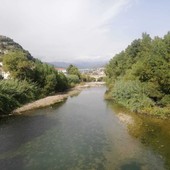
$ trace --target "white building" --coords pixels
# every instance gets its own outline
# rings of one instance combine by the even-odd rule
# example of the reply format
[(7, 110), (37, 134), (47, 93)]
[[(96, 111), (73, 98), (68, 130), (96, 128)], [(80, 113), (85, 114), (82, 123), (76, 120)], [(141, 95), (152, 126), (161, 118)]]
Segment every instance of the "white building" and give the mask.
[(2, 61), (1, 63), (0, 61), (0, 76), (1, 74), (4, 79), (9, 79), (10, 74), (8, 73), (10, 72), (5, 72), (2, 67), (3, 65)]
[(61, 72), (65, 74), (66, 76), (67, 72), (65, 68), (55, 68), (55, 70), (58, 70), (56, 71)]

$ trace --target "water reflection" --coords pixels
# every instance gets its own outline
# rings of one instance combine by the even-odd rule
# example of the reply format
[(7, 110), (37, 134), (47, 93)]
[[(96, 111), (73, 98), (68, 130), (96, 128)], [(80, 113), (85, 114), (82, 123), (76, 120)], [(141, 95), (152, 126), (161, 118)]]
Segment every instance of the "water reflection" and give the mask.
[(118, 117), (120, 113), (130, 117), (130, 118), (134, 121), (129, 123), (125, 122), (124, 122), (127, 126), (129, 134), (134, 137), (138, 139), (143, 145), (148, 147), (152, 149), (154, 152), (159, 154), (159, 157), (165, 161), (165, 165), (166, 169), (170, 169), (170, 146), (169, 148), (170, 140), (170, 120), (165, 120), (147, 116), (130, 112), (128, 110), (121, 106), (117, 104), (113, 104), (113, 102), (112, 101), (108, 101), (108, 105)]
[[(125, 114), (133, 118), (133, 123), (123, 122), (124, 118), (121, 121), (119, 113), (123, 114), (126, 113), (124, 109), (110, 102), (105, 101), (103, 98), (106, 88), (102, 88), (93, 88), (84, 90), (78, 96), (70, 98), (64, 103), (48, 108), (40, 109), (22, 116), (5, 119), (0, 124), (0, 163), (1, 169), (24, 170), (24, 169), (33, 170), (51, 169), (58, 170), (139, 170), (163, 170), (165, 161), (168, 169), (169, 164), (168, 160), (169, 156), (169, 142), (169, 124), (155, 119), (147, 118), (130, 113)], [(161, 137), (158, 143), (154, 142)]]

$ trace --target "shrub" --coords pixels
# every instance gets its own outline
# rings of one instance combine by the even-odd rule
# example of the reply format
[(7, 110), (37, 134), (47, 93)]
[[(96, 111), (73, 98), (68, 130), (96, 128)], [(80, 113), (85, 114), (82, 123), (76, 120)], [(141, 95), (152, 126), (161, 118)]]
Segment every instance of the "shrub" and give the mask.
[(84, 82), (95, 82), (97, 80), (95, 78), (90, 76), (86, 74), (82, 74), (81, 76), (81, 80)]
[(9, 80), (4, 80), (0, 81), (0, 113), (2, 114), (6, 114), (10, 112), (14, 109), (26, 103), (36, 99), (38, 98), (38, 89), (36, 85), (34, 84), (28, 83), (27, 81)]
[(76, 75), (68, 75), (67, 77), (69, 84), (78, 84), (80, 81), (79, 77)]
[(170, 95), (166, 95), (161, 99), (160, 104), (164, 106), (170, 106)]
[(150, 107), (154, 105), (154, 102), (146, 95), (145, 90), (142, 84), (138, 81), (126, 81), (120, 80), (115, 83), (112, 91), (112, 95), (114, 100), (128, 108), (133, 111), (139, 111), (143, 109), (145, 107)]

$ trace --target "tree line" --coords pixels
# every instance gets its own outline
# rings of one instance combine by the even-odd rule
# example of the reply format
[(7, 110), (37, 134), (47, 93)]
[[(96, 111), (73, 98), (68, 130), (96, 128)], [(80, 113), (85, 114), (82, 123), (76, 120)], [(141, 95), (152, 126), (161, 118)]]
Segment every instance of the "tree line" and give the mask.
[(48, 95), (51, 95), (57, 92), (61, 92), (67, 90), (69, 87), (69, 83), (67, 78), (64, 74), (57, 71), (56, 71), (54, 67), (44, 63), (37, 59), (30, 60), (27, 56), (27, 54), (20, 50), (16, 50), (18, 51), (12, 51), (7, 54), (3, 56), (3, 68), (5, 71), (10, 73), (10, 79), (6, 80), (0, 80), (0, 113), (3, 114), (8, 114), (14, 109), (24, 104), (34, 100), (39, 99)]
[(21, 49), (17, 50), (13, 50), (4, 55), (0, 58), (3, 63), (3, 70), (10, 73), (10, 77), (8, 80), (4, 80), (0, 75), (0, 114), (8, 114), (16, 108), (21, 106), (26, 103), (42, 98), (49, 95), (52, 95), (58, 92), (63, 92), (81, 82), (88, 82), (96, 80), (88, 75), (81, 74), (77, 67), (71, 64), (67, 69), (67, 75), (61, 72), (59, 72), (52, 66), (42, 62), (39, 60), (32, 57), (30, 58), (27, 51)]
[(170, 31), (162, 38), (158, 37), (151, 38), (149, 34), (145, 33), (142, 34), (142, 38), (134, 40), (126, 49), (113, 57), (106, 66), (107, 83), (109, 87), (109, 95), (111, 99), (118, 103), (123, 105), (133, 111), (144, 113), (157, 115), (162, 116), (170, 116)]
[(81, 82), (92, 82), (97, 80), (95, 78), (90, 76), (87, 74), (82, 74), (77, 67), (71, 64), (70, 64), (68, 68), (67, 69), (67, 75), (68, 73), (67, 78), (69, 83), (72, 87)]

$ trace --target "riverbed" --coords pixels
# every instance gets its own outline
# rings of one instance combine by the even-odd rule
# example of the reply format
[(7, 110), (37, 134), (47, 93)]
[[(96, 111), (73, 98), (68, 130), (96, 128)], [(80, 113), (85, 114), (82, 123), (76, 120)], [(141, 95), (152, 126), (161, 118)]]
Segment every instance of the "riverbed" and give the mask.
[(147, 117), (128, 112), (127, 110), (113, 103), (113, 102), (104, 100), (104, 94), (106, 89), (104, 86), (85, 89), (77, 96), (69, 97), (65, 102), (46, 108), (27, 112), (23, 115), (14, 116), (7, 118), (0, 119), (0, 169), (3, 170), (85, 170), (159, 170), (170, 169), (170, 151), (169, 147), (170, 141), (170, 121)]

